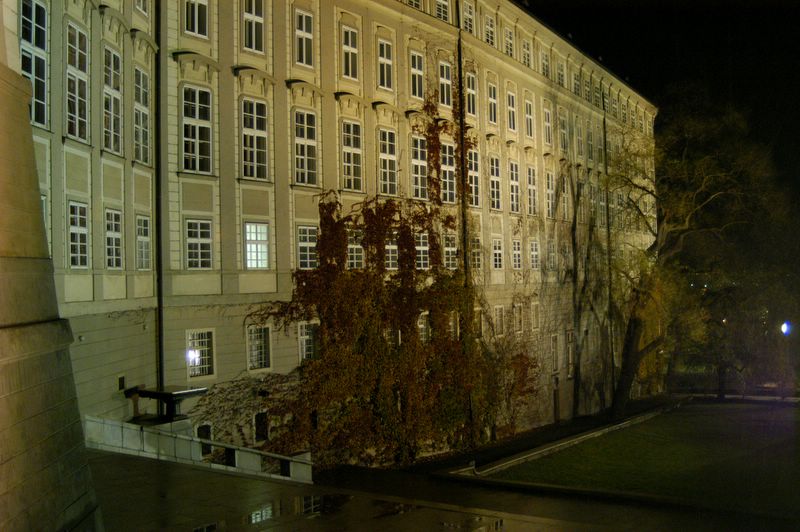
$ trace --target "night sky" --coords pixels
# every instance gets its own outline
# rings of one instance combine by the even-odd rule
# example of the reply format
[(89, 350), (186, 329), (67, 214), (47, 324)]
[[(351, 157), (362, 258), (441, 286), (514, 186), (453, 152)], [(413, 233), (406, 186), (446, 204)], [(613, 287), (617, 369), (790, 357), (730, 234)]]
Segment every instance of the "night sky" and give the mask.
[(800, 2), (785, 0), (662, 0), (529, 0), (530, 10), (538, 18), (567, 38), (590, 56), (598, 59), (648, 99), (658, 105), (667, 85), (684, 81), (699, 82), (707, 86), (723, 101), (730, 102), (749, 117), (753, 136), (771, 148), (779, 179), (790, 186), (796, 199), (800, 200), (800, 106), (800, 45)]

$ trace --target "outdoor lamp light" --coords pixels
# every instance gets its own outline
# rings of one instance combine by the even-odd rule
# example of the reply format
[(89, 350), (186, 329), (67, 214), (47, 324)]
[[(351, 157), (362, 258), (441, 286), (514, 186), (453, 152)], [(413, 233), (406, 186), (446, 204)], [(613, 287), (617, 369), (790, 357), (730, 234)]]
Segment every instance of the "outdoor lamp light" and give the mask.
[(789, 335), (791, 330), (791, 326), (789, 322), (785, 321), (781, 326), (781, 331), (785, 336)]

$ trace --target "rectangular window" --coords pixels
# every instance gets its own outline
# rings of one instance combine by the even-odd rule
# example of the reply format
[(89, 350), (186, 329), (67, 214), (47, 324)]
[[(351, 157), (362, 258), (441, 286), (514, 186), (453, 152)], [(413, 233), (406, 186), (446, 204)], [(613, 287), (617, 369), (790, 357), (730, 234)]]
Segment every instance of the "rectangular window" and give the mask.
[(150, 218), (147, 216), (136, 216), (136, 270), (151, 270), (151, 247)]
[(67, 29), (67, 61), (66, 78), (67, 84), (66, 88), (67, 100), (67, 135), (85, 141), (89, 138), (88, 122), (89, 118), (89, 98), (88, 77), (89, 71), (88, 56), (89, 50), (87, 34), (69, 22)]
[(253, 370), (271, 368), (270, 330), (268, 327), (257, 325), (248, 325), (247, 331), (248, 370)]
[(539, 243), (537, 239), (532, 239), (529, 243), (530, 261), (532, 271), (533, 270), (540, 270), (540, 264)]
[(421, 9), (421, 0), (407, 0), (406, 3), (410, 6), (417, 9)]
[(523, 39), (522, 44), (521, 61), (525, 67), (531, 68), (532, 64), (531, 42), (527, 39)]
[(517, 128), (516, 119), (516, 95), (512, 92), (507, 92), (507, 126), (510, 131), (516, 132)]
[(183, 170), (204, 173), (210, 173), (212, 169), (212, 126), (211, 103), (211, 92), (207, 90), (188, 86), (183, 87)]
[(539, 329), (540, 325), (540, 314), (539, 301), (535, 302), (532, 302), (531, 307), (531, 323), (532, 329)]
[(493, 124), (497, 124), (497, 108), (498, 104), (497, 99), (497, 89), (496, 85), (489, 83), (488, 86), (488, 119), (489, 123)]
[(364, 250), (362, 244), (363, 235), (360, 231), (352, 230), (348, 230), (347, 265), (347, 269), (360, 269), (364, 268)]
[(504, 333), (504, 306), (495, 306), (493, 310), (494, 310), (494, 330), (495, 336), (502, 336)]
[(265, 223), (246, 222), (244, 225), (245, 241), (245, 269), (267, 269), (269, 266), (269, 226)]
[(317, 227), (309, 226), (298, 226), (298, 268), (302, 270), (314, 269), (318, 266), (316, 246), (317, 244), (317, 235), (318, 231)]
[(393, 79), (393, 58), (392, 43), (382, 40), (378, 40), (378, 87), (388, 90), (392, 90), (393, 86), (392, 77)]
[(572, 378), (574, 371), (574, 365), (575, 361), (574, 358), (575, 350), (574, 339), (574, 335), (573, 331), (567, 331), (565, 335), (565, 343), (567, 366), (568, 378)]
[(561, 179), (561, 188), (562, 210), (562, 216), (564, 220), (569, 220), (569, 193), (568, 178), (565, 174)]
[(385, 258), (384, 265), (386, 270), (397, 270), (399, 266), (399, 252), (397, 240), (397, 233), (392, 232), (387, 235), (387, 239), (385, 245)]
[(420, 342), (425, 343), (430, 341), (430, 331), (429, 312), (423, 312), (418, 316), (417, 323), (417, 329), (418, 335)]
[(584, 156), (584, 145), (582, 120), (576, 117), (575, 124), (576, 142), (576, 146), (577, 156), (581, 158)]
[(514, 57), (514, 33), (513, 28), (508, 28), (508, 27), (504, 29), (504, 51), (507, 56)]
[(264, 47), (263, 35), (264, 31), (264, 17), (263, 0), (244, 0), (244, 48), (251, 51), (258, 52), (264, 52)]
[(295, 63), (302, 66), (313, 67), (313, 18), (311, 14), (300, 10), (295, 10)]
[(47, 11), (44, 4), (35, 0), (23, 0), (21, 5), (20, 24), (20, 43), (21, 65), (22, 74), (30, 80), (33, 91), (30, 107), (31, 121), (36, 124), (46, 126), (48, 121), (48, 92), (47, 81), (48, 77), (47, 30)]
[(73, 269), (83, 269), (88, 268), (89, 260), (89, 241), (88, 218), (88, 207), (85, 203), (69, 202), (69, 217), (70, 267)]
[(350, 190), (362, 190), (362, 154), (361, 131), (361, 125), (356, 122), (344, 121), (342, 124), (342, 157), (344, 184), (344, 188)]
[(573, 75), (573, 86), (572, 90), (575, 95), (580, 96), (581, 94), (581, 76), (579, 72), (574, 72)]
[(150, 95), (149, 74), (138, 67), (134, 69), (134, 122), (133, 126), (134, 142), (134, 159), (145, 164), (150, 164), (150, 154), (151, 146), (149, 97)]
[(553, 271), (556, 269), (557, 263), (556, 248), (554, 240), (548, 240), (547, 247), (547, 265), (549, 271)]
[(492, 243), (492, 267), (496, 270), (503, 269), (503, 247), (501, 238), (493, 238)]
[(477, 79), (474, 73), (466, 73), (466, 113), (472, 116), (476, 116), (477, 112)]
[(472, 268), (476, 271), (482, 271), (482, 260), (483, 254), (482, 249), (481, 242), (479, 237), (472, 237), (470, 244), (470, 263)]
[(414, 198), (421, 199), (428, 199), (427, 181), (428, 177), (427, 170), (427, 146), (425, 137), (412, 136), (411, 141), (411, 163), (412, 185), (412, 194)]
[(186, 33), (192, 34), (197, 36), (204, 37), (208, 37), (208, 24), (207, 20), (208, 6), (208, 0), (184, 0), (185, 12), (184, 10), (185, 23), (184, 28)]
[(267, 145), (267, 107), (265, 102), (246, 98), (242, 102), (242, 177), (264, 180), (268, 178)]
[(495, 46), (495, 19), (490, 15), (485, 15), (484, 20), (484, 38), (485, 42), (491, 46)]
[(519, 333), (523, 332), (524, 324), (522, 306), (518, 304), (513, 305), (514, 328), (515, 332)]
[(149, 11), (148, 4), (149, 0), (136, 0), (135, 2), (135, 6), (140, 12), (146, 16), (148, 16), (147, 15)]
[(526, 136), (530, 138), (534, 138), (534, 124), (533, 109), (533, 105), (532, 101), (526, 99), (524, 104), (525, 108), (525, 132)]
[(578, 180), (577, 187), (576, 199), (578, 207), (578, 221), (582, 223), (586, 223), (586, 208), (587, 198), (584, 197), (586, 189), (585, 183)]
[(538, 210), (537, 200), (536, 177), (536, 169), (532, 166), (527, 166), (527, 189), (528, 211), (528, 215), (536, 215)]
[(342, 69), (342, 75), (346, 78), (358, 80), (358, 33), (356, 29), (344, 26), (342, 29), (342, 48), (343, 52)]
[(520, 189), (519, 166), (517, 162), (513, 161), (509, 161), (509, 181), (510, 203), (510, 212), (517, 213), (521, 212), (521, 198)]
[(440, 160), (441, 188), (442, 201), (446, 203), (455, 203), (456, 199), (455, 161), (454, 144), (441, 144)]
[(469, 198), (469, 205), (473, 207), (480, 207), (480, 183), (479, 160), (479, 153), (475, 150), (469, 150), (467, 160), (468, 164), (467, 168), (468, 172)]
[(556, 203), (555, 194), (555, 179), (554, 174), (550, 171), (546, 171), (546, 191), (547, 213), (547, 218), (555, 218)]
[(298, 325), (298, 340), (300, 361), (310, 360), (319, 357), (319, 324), (306, 322), (300, 322)]
[(294, 129), (295, 159), (295, 182), (299, 184), (313, 185), (317, 185), (317, 154), (316, 115), (312, 112), (301, 110), (295, 110)]
[(566, 87), (566, 73), (565, 64), (562, 62), (557, 62), (557, 83), (562, 87)]
[(550, 76), (550, 59), (549, 50), (543, 49), (540, 54), (540, 60), (541, 72), (544, 77), (549, 78)]
[(557, 372), (559, 368), (558, 359), (558, 335), (551, 335), (550, 342), (550, 352), (552, 363), (554, 373)]
[(475, 13), (473, 4), (466, 1), (463, 5), (463, 13), (462, 28), (467, 32), (474, 35), (474, 21)]
[(490, 207), (494, 210), (500, 210), (502, 207), (501, 198), (500, 165), (499, 158), (495, 157), (490, 157)]
[(189, 377), (198, 377), (212, 375), (214, 374), (214, 333), (210, 328), (205, 330), (186, 330), (186, 354), (189, 371)]
[(559, 122), (559, 128), (560, 140), (559, 145), (561, 153), (567, 153), (569, 146), (569, 141), (567, 121), (566, 111), (559, 109), (559, 114), (558, 118)]
[(212, 226), (211, 221), (205, 220), (186, 220), (186, 265), (187, 269), (212, 269)]
[(587, 146), (586, 148), (588, 161), (593, 161), (594, 157), (594, 153), (593, 130), (591, 122), (587, 122), (586, 137), (587, 135)]
[(424, 99), (424, 56), (417, 52), (412, 51), (410, 54), (410, 59), (411, 73), (410, 77), (411, 89), (411, 96), (420, 99)]
[(109, 269), (122, 269), (122, 214), (119, 210), (105, 209), (105, 245), (106, 267)]
[(441, 20), (449, 23), (449, 0), (436, 0), (436, 5), (435, 16)]
[(444, 106), (450, 107), (452, 102), (452, 68), (450, 63), (446, 62), (439, 62), (439, 103)]
[(605, 227), (607, 219), (606, 207), (607, 201), (607, 191), (601, 190), (599, 193), (599, 211), (598, 215), (600, 227)]
[(426, 233), (417, 233), (415, 236), (415, 250), (416, 254), (415, 265), (417, 270), (425, 270), (429, 269), (430, 265), (429, 243), (428, 234)]
[(512, 268), (515, 270), (520, 270), (522, 267), (522, 249), (520, 240), (512, 240)]
[(444, 234), (444, 252), (443, 256), (445, 269), (454, 270), (458, 267), (458, 262), (456, 238), (455, 234)]
[(398, 191), (397, 188), (397, 168), (396, 145), (396, 134), (393, 130), (379, 129), (379, 166), (381, 194), (396, 195)]
[(104, 134), (103, 147), (115, 153), (121, 153), (122, 147), (121, 139), (122, 135), (122, 99), (121, 90), (122, 86), (121, 75), (121, 59), (119, 54), (108, 48), (104, 48), (104, 85), (103, 90), (104, 112), (103, 130)]
[(551, 109), (547, 105), (543, 109), (543, 129), (544, 143), (547, 145), (552, 145), (552, 113)]

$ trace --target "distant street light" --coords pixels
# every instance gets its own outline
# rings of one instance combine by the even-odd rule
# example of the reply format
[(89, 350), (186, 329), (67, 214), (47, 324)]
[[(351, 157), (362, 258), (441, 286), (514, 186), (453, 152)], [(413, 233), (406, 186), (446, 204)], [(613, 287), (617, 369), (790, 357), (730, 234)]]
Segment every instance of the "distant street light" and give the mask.
[(784, 336), (788, 336), (790, 334), (791, 330), (791, 325), (788, 321), (784, 321), (780, 328), (782, 330), (781, 331)]

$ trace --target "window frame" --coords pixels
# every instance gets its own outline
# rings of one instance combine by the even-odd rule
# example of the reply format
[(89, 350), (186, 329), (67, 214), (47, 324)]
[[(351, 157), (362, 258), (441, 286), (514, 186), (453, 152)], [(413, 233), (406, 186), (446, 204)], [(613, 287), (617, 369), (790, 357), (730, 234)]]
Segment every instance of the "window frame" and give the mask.
[(134, 108), (133, 125), (134, 159), (148, 166), (151, 162), (151, 144), (150, 97), (150, 74), (138, 65), (134, 67)]
[[(88, 33), (72, 22), (68, 22), (66, 34), (67, 40), (67, 61), (65, 71), (66, 84), (65, 82), (66, 99), (64, 108), (66, 113), (66, 132), (67, 136), (82, 142), (89, 142), (91, 137), (90, 127), (91, 111), (91, 90), (89, 85), (90, 63), (90, 47)], [(75, 39), (73, 43), (73, 31)], [(75, 88), (71, 90), (71, 84)]]
[(468, 201), (470, 207), (475, 207), (479, 208), (481, 206), (480, 187), (481, 176), (480, 175), (480, 155), (478, 150), (474, 149), (469, 149), (467, 155), (467, 171), (469, 191), (469, 196)]
[(490, 210), (502, 210), (501, 178), (500, 171), (500, 158), (495, 156), (490, 156), (489, 159), (490, 187)]
[[(186, 84), (181, 89), (181, 149), (182, 171), (203, 174), (212, 174), (214, 167), (213, 94), (209, 88)], [(194, 101), (187, 104), (187, 93), (194, 93)], [(202, 95), (206, 95), (208, 100), (207, 106), (201, 101)], [(203, 110), (207, 108), (208, 118), (202, 118)], [(187, 115), (187, 110), (194, 109), (194, 116)], [(203, 145), (208, 145), (207, 154), (203, 154)], [(187, 131), (194, 131), (193, 136), (187, 135)], [(207, 140), (203, 138), (203, 132), (207, 132)], [(187, 146), (191, 146), (191, 150), (187, 150)]]
[(136, 222), (136, 262), (135, 266), (137, 271), (148, 271), (152, 270), (152, 251), (151, 218), (147, 215), (136, 215), (135, 224)]
[(360, 122), (353, 120), (342, 120), (341, 125), (341, 156), (342, 166), (341, 171), (343, 179), (343, 188), (346, 190), (359, 192), (364, 190), (363, 164), (363, 156), (362, 152), (363, 146), (362, 128)]
[(313, 320), (307, 321), (299, 321), (297, 330), (298, 346), (298, 352), (300, 363), (318, 358), (319, 354), (319, 322)]
[(256, 324), (248, 324), (245, 330), (246, 343), (247, 363), (248, 372), (268, 370), (272, 369), (272, 333), (270, 325)]
[(377, 47), (378, 51), (377, 55), (378, 65), (377, 88), (382, 90), (393, 91), (393, 43), (385, 39), (378, 39)]
[(441, 152), (440, 150), (441, 199), (443, 203), (449, 203), (454, 204), (456, 201), (456, 181), (455, 174), (456, 170), (455, 155), (455, 145), (447, 142), (441, 142)]
[(439, 61), (439, 104), (445, 107), (452, 107), (452, 64), (447, 61)]
[[(188, 376), (190, 380), (195, 378), (212, 377), (215, 375), (216, 363), (215, 359), (216, 355), (215, 341), (216, 337), (214, 328), (197, 328), (195, 329), (186, 329), (185, 334), (186, 358)], [(190, 354), (194, 351), (198, 352), (196, 357)], [(193, 358), (197, 360), (197, 363), (192, 363)], [(202, 363), (205, 358), (207, 363)]]
[(240, 138), (240, 154), (241, 174), (242, 178), (270, 182), (269, 161), (269, 117), (267, 101), (250, 97), (243, 97), (241, 101)]
[(105, 264), (106, 269), (111, 270), (122, 270), (124, 266), (123, 251), (123, 235), (124, 227), (122, 210), (110, 208), (105, 208), (104, 210)]
[(415, 199), (428, 200), (428, 178), (427, 155), (427, 141), (425, 137), (417, 135), (411, 135), (411, 144), (410, 154), (411, 162), (412, 192), (412, 197)]
[(541, 259), (540, 254), (539, 243), (538, 238), (531, 238), (529, 242), (529, 257), (531, 269), (538, 272), (541, 268)]
[(69, 248), (68, 247), (69, 265), (69, 269), (88, 269), (90, 265), (91, 251), (91, 234), (89, 230), (89, 224), (90, 216), (88, 203), (73, 201), (68, 201), (68, 225), (67, 223)]
[(249, 221), (245, 220), (242, 225), (243, 245), (243, 266), (245, 270), (265, 270), (270, 269), (270, 227), (268, 222), (260, 221)]
[(296, 233), (297, 270), (312, 270), (318, 267), (317, 243), (319, 235), (319, 227), (310, 225), (298, 225)]
[(380, 180), (380, 194), (396, 196), (398, 192), (397, 145), (397, 131), (387, 128), (378, 128), (378, 145), (379, 149), (378, 164), (379, 182)]
[(359, 77), (359, 51), (358, 47), (359, 35), (358, 29), (347, 25), (342, 25), (342, 77), (354, 81), (358, 81)]
[[(213, 240), (213, 221), (209, 219), (185, 218), (184, 231), (185, 244), (184, 248), (185, 256), (185, 268), (188, 270), (212, 270), (214, 265)], [(196, 236), (191, 236), (192, 224), (195, 225)], [(196, 249), (191, 249), (194, 245)], [(202, 236), (207, 233), (208, 236)]]
[[(50, 33), (48, 28), (49, 18), (49, 13), (46, 5), (38, 0), (23, 0), (20, 6), (19, 18), (20, 22), (19, 31), (20, 41), (20, 64), (21, 74), (30, 80), (32, 87), (30, 106), (31, 123), (44, 127), (48, 127), (49, 121), (50, 101), (49, 92), (50, 88), (49, 77), (49, 45)], [(30, 17), (25, 17), (25, 8), (26, 4), (30, 6)], [(30, 68), (26, 70), (26, 58)], [(30, 33), (30, 38), (26, 38), (26, 33)]]
[(424, 71), (425, 58), (423, 54), (414, 50), (409, 51), (410, 79), (410, 97), (416, 99), (423, 100), (425, 96)]
[[(294, 126), (293, 130), (294, 158), (293, 170), (295, 184), (308, 186), (319, 186), (318, 179), (319, 155), (318, 149), (317, 120), (317, 114), (312, 110), (301, 108), (295, 108), (293, 114), (294, 118), (293, 122)], [(297, 121), (300, 116), (304, 117), (302, 123)], [(297, 135), (302, 131), (302, 136)]]
[[(264, 0), (242, 0), (243, 39), (242, 44), (243, 49), (249, 52), (263, 54), (265, 50), (264, 28), (265, 16), (265, 11)], [(257, 6), (260, 6), (260, 16), (258, 12)], [(252, 43), (248, 46), (248, 40)]]
[(507, 91), (507, 126), (508, 130), (514, 133), (518, 132), (517, 131), (516, 110), (516, 93), (513, 91)]
[[(209, 35), (208, 14), (208, 0), (184, 0), (183, 6), (184, 24), (184, 33), (188, 34), (197, 38), (208, 39)], [(189, 12), (190, 5), (191, 6), (195, 7)]]
[(487, 119), (489, 124), (497, 126), (498, 101), (497, 98), (497, 85), (490, 82), (487, 82), (487, 88), (488, 114)]
[[(314, 68), (314, 18), (313, 14), (301, 9), (295, 8), (293, 20), (294, 34), (294, 64), (306, 68)], [(310, 32), (308, 27), (310, 24)]]
[(504, 266), (503, 247), (503, 241), (502, 237), (496, 237), (496, 236), (492, 238), (492, 270), (503, 270)]

